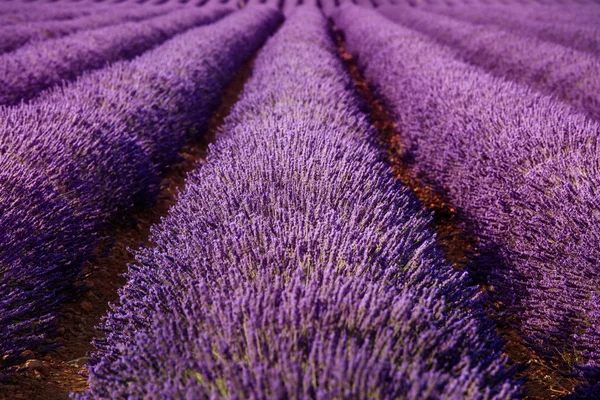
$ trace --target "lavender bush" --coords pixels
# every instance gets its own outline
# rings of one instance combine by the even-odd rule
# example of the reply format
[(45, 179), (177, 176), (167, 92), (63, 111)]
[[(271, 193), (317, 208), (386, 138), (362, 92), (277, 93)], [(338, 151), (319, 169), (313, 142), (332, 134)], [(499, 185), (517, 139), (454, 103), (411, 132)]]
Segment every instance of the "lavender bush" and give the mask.
[(598, 2), (593, 1), (580, 1), (579, 4), (575, 3), (557, 4), (552, 5), (521, 7), (517, 4), (497, 8), (511, 12), (512, 16), (518, 14), (530, 21), (535, 21), (544, 23), (571, 24), (573, 25), (578, 24), (581, 26), (597, 26), (600, 15), (600, 7), (598, 7)]
[(107, 336), (100, 342), (90, 370), (90, 389), (78, 398), (493, 398), (513, 398), (518, 389), (508, 376), (497, 338), (485, 316), (474, 287), (470, 286), (464, 273), (456, 272), (443, 260), (428, 226), (430, 218), (409, 191), (394, 179), (358, 101), (329, 34), (327, 22), (315, 8), (300, 5), (257, 57), (252, 75), (215, 145), (211, 146), (207, 163), (189, 175), (184, 192), (163, 222), (152, 230), (155, 246), (137, 252), (138, 264), (130, 267), (128, 284), (120, 291), (121, 301), (102, 324)]
[(0, 26), (4, 26), (26, 22), (33, 22), (59, 20), (69, 20), (85, 16), (106, 9), (106, 8), (100, 5), (94, 6), (90, 5), (82, 8), (78, 3), (65, 4), (61, 2), (61, 7), (51, 6), (46, 4), (42, 5), (38, 4), (34, 5), (20, 2), (0, 2)]
[[(580, 23), (579, 19), (569, 22), (549, 21), (551, 22), (535, 21), (530, 17), (521, 15), (522, 6), (509, 9), (499, 9), (478, 7), (457, 9), (451, 8), (435, 9), (436, 13), (450, 16), (457, 19), (486, 26), (496, 26), (515, 34), (533, 37), (546, 41), (552, 42), (597, 56), (600, 55), (600, 27), (598, 23), (600, 15), (597, 15), (596, 26), (590, 26)], [(553, 10), (553, 14), (562, 13), (562, 8)]]
[(130, 59), (156, 46), (174, 36), (196, 26), (211, 23), (230, 13), (232, 9), (226, 6), (217, 6), (198, 9), (184, 9), (140, 22), (131, 22), (79, 33), (63, 38), (35, 43), (25, 46), (14, 52), (0, 55), (0, 105), (15, 105), (33, 98), (43, 90), (67, 80), (72, 80), (87, 70), (102, 68), (115, 61), (122, 59)]
[(368, 8), (373, 8), (374, 4), (370, 1), (372, 0), (352, 0), (354, 3), (360, 6)]
[(455, 48), (458, 55), (464, 60), (472, 64), (480, 66), (496, 76), (503, 77), (528, 85), (546, 94), (554, 95), (595, 119), (600, 121), (600, 58), (587, 53), (577, 51), (558, 45), (511, 33), (498, 28), (478, 26), (446, 17), (411, 9), (391, 7), (384, 7), (377, 9), (386, 17), (433, 37), (437, 41)]
[(533, 93), (528, 88), (495, 78), (454, 58), (453, 52), (414, 32), (392, 23), (379, 14), (346, 6), (334, 15), (336, 23), (346, 35), (348, 50), (357, 56), (365, 74), (389, 108), (407, 147), (406, 160), (412, 163), (415, 175), (444, 194), (450, 202), (473, 226), (474, 233), (480, 238), (483, 252), (492, 252), (503, 262), (484, 272), (499, 298), (516, 319), (515, 323), (531, 344), (548, 357), (571, 358), (574, 364), (598, 371), (600, 336), (592, 322), (598, 311), (598, 303), (592, 298), (600, 286), (599, 262), (600, 220), (598, 144), (600, 126), (551, 98)]
[(0, 365), (5, 367), (16, 361), (23, 350), (48, 344), (54, 317), (60, 304), (72, 294), (72, 284), (90, 251), (98, 243), (97, 234), (109, 219), (130, 208), (137, 197), (147, 200), (154, 193), (153, 186), (166, 165), (165, 160), (174, 160), (187, 135), (201, 134), (211, 113), (219, 103), (221, 93), (240, 65), (252, 55), (278, 23), (281, 14), (268, 7), (236, 13), (213, 25), (192, 30), (173, 39), (131, 62), (120, 62), (105, 70), (88, 74), (72, 84), (51, 94), (34, 104), (0, 110), (0, 161), (2, 192), (0, 199)]
[(168, 9), (157, 8), (136, 8), (124, 10), (119, 8), (91, 15), (73, 19), (68, 21), (61, 20), (57, 21), (53, 20), (33, 23), (24, 23), (6, 26), (0, 26), (0, 37), (2, 37), (2, 41), (0, 41), (0, 53), (10, 52), (28, 43), (41, 41), (58, 38), (69, 35), (76, 32), (94, 29), (130, 21), (139, 21), (167, 13)]

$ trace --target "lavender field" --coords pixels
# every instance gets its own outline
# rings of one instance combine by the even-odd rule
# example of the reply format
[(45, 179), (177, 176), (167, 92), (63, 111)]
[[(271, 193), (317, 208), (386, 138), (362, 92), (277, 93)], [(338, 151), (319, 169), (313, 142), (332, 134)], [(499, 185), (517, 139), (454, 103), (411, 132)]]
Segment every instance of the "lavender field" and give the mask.
[(0, 0), (0, 399), (600, 399), (600, 1), (585, 0)]

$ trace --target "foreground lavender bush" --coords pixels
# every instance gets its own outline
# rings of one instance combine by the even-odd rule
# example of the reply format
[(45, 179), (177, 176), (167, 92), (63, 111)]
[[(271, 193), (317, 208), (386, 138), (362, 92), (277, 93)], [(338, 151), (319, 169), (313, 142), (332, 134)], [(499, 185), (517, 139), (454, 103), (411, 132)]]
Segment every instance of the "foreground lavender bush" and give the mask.
[(430, 219), (407, 189), (394, 179), (375, 143), (375, 132), (367, 123), (328, 32), (328, 25), (316, 8), (300, 6), (255, 60), (253, 73), (215, 145), (211, 147), (207, 163), (189, 175), (184, 192), (163, 222), (152, 230), (155, 246), (137, 252), (140, 265), (131, 265), (128, 284), (120, 291), (121, 301), (102, 324), (107, 338), (97, 342), (99, 352), (92, 361), (89, 390), (79, 398), (489, 398), (510, 398), (517, 394), (500, 357), (500, 345), (465, 274), (455, 271), (443, 260), (429, 228)]
[(456, 49), (458, 55), (467, 62), (480, 66), (495, 75), (529, 85), (547, 94), (554, 95), (595, 119), (600, 121), (600, 57), (570, 49), (559, 45), (514, 34), (492, 26), (478, 26), (443, 16), (400, 7), (384, 7), (377, 9), (386, 17), (431, 36), (440, 42)]
[(142, 22), (133, 22), (77, 33), (64, 38), (36, 43), (25, 46), (14, 52), (0, 55), (0, 105), (16, 105), (23, 101), (27, 101), (38, 95), (43, 90), (67, 80), (72, 80), (88, 70), (101, 68), (119, 59), (130, 59), (193, 27), (214, 22), (232, 11), (231, 7), (216, 6), (199, 9), (194, 8), (178, 10), (163, 16), (159, 16)]
[(74, 83), (47, 96), (36, 104), (0, 110), (0, 162), (2, 193), (0, 197), (0, 352), (1, 368), (18, 360), (21, 351), (50, 343), (53, 320), (60, 303), (72, 295), (72, 284), (90, 251), (98, 242), (97, 235), (110, 219), (131, 208), (136, 197), (149, 201), (154, 193), (153, 186), (168, 163), (177, 160), (177, 153), (188, 136), (202, 134), (213, 110), (218, 106), (220, 95), (239, 67), (264, 41), (282, 16), (272, 9), (261, 8), (236, 13), (216, 24), (192, 30), (131, 62), (120, 62), (107, 69), (86, 75)]
[(599, 160), (597, 151), (600, 126), (550, 98), (533, 93), (526, 88), (490, 76), (478, 69), (454, 59), (451, 51), (428, 40), (422, 36), (388, 21), (379, 14), (349, 7), (335, 14), (336, 22), (346, 35), (349, 52), (356, 54), (365, 74), (388, 106), (402, 133), (407, 146), (407, 160), (411, 160), (416, 175), (441, 192), (473, 225), (485, 252), (492, 251), (505, 262), (489, 272), (489, 279), (499, 297), (518, 320), (520, 330), (537, 349), (550, 357), (574, 358), (574, 364), (598, 367), (597, 349), (600, 343), (597, 327), (590, 323), (599, 306), (592, 297), (600, 286), (599, 265), (600, 224), (598, 182)]

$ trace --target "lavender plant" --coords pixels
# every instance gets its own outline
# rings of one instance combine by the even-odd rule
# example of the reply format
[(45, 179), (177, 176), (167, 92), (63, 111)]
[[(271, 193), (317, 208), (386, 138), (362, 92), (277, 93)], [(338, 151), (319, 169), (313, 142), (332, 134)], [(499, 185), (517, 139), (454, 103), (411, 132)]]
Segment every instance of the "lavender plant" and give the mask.
[(46, 4), (42, 5), (38, 4), (34, 5), (17, 2), (0, 2), (0, 26), (12, 25), (27, 22), (33, 22), (59, 20), (69, 20), (86, 16), (106, 8), (100, 5), (95, 6), (82, 7), (77, 3), (73, 3), (59, 7), (53, 6)]
[(383, 7), (378, 9), (386, 17), (433, 37), (436, 41), (451, 46), (463, 60), (483, 68), (495, 75), (526, 84), (546, 94), (557, 96), (564, 101), (595, 119), (600, 121), (600, 58), (592, 55), (567, 48), (563, 46), (508, 32), (501, 29), (487, 26), (483, 27), (455, 20), (445, 16), (432, 14), (417, 10), (391, 7)]
[(551, 98), (531, 92), (528, 88), (495, 78), (474, 67), (455, 60), (453, 52), (412, 31), (390, 22), (378, 13), (347, 7), (334, 14), (335, 20), (346, 36), (348, 50), (357, 56), (365, 75), (389, 108), (407, 147), (406, 160), (411, 163), (415, 176), (436, 189), (473, 225), (474, 233), (480, 238), (482, 253), (493, 252), (501, 262), (483, 273), (511, 314), (518, 317), (514, 322), (532, 346), (546, 356), (572, 358), (574, 364), (598, 371), (599, 335), (592, 322), (598, 311), (598, 303), (592, 299), (600, 284), (598, 243), (600, 236), (597, 228), (600, 222), (598, 141), (600, 126)]
[(161, 15), (167, 13), (168, 9), (157, 8), (135, 8), (125, 10), (118, 8), (95, 14), (73, 19), (68, 21), (60, 20), (45, 21), (32, 23), (24, 23), (6, 26), (0, 26), (0, 35), (3, 39), (0, 43), (0, 53), (4, 53), (16, 50), (28, 43), (54, 39), (69, 35), (77, 32), (100, 28), (130, 21), (139, 21)]
[(230, 13), (232, 9), (224, 5), (199, 9), (184, 9), (140, 22), (133, 22), (82, 32), (63, 38), (35, 43), (25, 46), (14, 52), (0, 55), (0, 105), (15, 105), (32, 99), (42, 91), (67, 80), (73, 80), (87, 70), (103, 68), (112, 62), (123, 59), (130, 59), (160, 44), (174, 36), (196, 26), (211, 23)]
[(512, 13), (526, 18), (529, 20), (542, 23), (573, 24), (579, 24), (582, 26), (597, 26), (598, 19), (600, 18), (600, 9), (596, 1), (580, 1), (579, 4), (570, 3), (541, 6), (518, 7), (518, 4), (501, 7), (500, 8)]
[(455, 271), (444, 261), (428, 226), (431, 218), (412, 195), (392, 175), (359, 102), (330, 37), (327, 22), (316, 8), (300, 5), (255, 59), (253, 74), (209, 154), (207, 162), (189, 175), (184, 192), (161, 224), (153, 228), (153, 247), (137, 251), (138, 264), (130, 266), (127, 285), (120, 291), (120, 304), (112, 310), (102, 326), (107, 336), (96, 342), (99, 350), (90, 367), (89, 390), (75, 398), (233, 398), (513, 398), (519, 392), (504, 366), (499, 342), (481, 306), (480, 299), (464, 273)]
[(72, 284), (94, 246), (98, 244), (98, 232), (104, 229), (109, 220), (130, 209), (136, 198), (151, 202), (156, 180), (168, 164), (158, 160), (176, 160), (178, 151), (188, 135), (202, 135), (210, 115), (220, 102), (220, 94), (240, 66), (264, 41), (282, 16), (276, 11), (267, 7), (235, 13), (215, 24), (191, 30), (130, 62), (120, 62), (104, 70), (91, 73), (34, 104), (0, 109), (0, 162), (2, 193), (0, 202), (0, 370), (18, 360), (22, 350), (51, 344), (53, 323), (60, 304), (73, 295)]
[[(435, 12), (465, 21), (486, 26), (496, 26), (515, 34), (528, 36), (555, 43), (584, 52), (588, 52), (596, 56), (600, 56), (600, 29), (598, 25), (594, 26), (583, 24), (577, 18), (570, 22), (551, 21), (551, 22), (536, 21), (529, 17), (521, 15), (522, 6), (510, 8), (494, 9), (479, 7), (455, 9), (435, 9)], [(553, 14), (562, 13), (562, 8), (552, 10)], [(600, 20), (600, 14), (597, 12), (596, 23)]]

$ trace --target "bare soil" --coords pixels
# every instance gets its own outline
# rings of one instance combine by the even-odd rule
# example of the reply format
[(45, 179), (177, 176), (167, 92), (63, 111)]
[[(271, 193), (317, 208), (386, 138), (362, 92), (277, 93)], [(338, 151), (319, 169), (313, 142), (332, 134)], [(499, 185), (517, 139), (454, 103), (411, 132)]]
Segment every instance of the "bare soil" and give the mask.
[(245, 83), (251, 74), (252, 60), (241, 69), (232, 83), (228, 86), (221, 99), (221, 106), (211, 119), (208, 131), (201, 141), (190, 142), (180, 151), (181, 163), (171, 167), (162, 179), (160, 192), (155, 204), (151, 207), (136, 209), (116, 223), (104, 235), (108, 240), (96, 251), (107, 255), (97, 258), (87, 266), (78, 285), (84, 288), (83, 294), (75, 301), (65, 306), (58, 323), (61, 346), (45, 354), (36, 354), (29, 351), (26, 358), (30, 361), (22, 364), (12, 380), (0, 384), (0, 400), (6, 399), (59, 400), (68, 399), (71, 392), (80, 392), (87, 388), (87, 371), (85, 366), (89, 353), (94, 350), (91, 341), (100, 334), (95, 328), (109, 309), (111, 303), (118, 302), (118, 289), (125, 284), (125, 278), (121, 275), (127, 271), (127, 265), (134, 262), (132, 251), (143, 246), (151, 246), (149, 239), (151, 226), (160, 222), (162, 216), (166, 216), (171, 206), (176, 203), (178, 194), (184, 187), (187, 174), (203, 162), (207, 155), (208, 144), (213, 142), (223, 124), (223, 120), (237, 100)]

